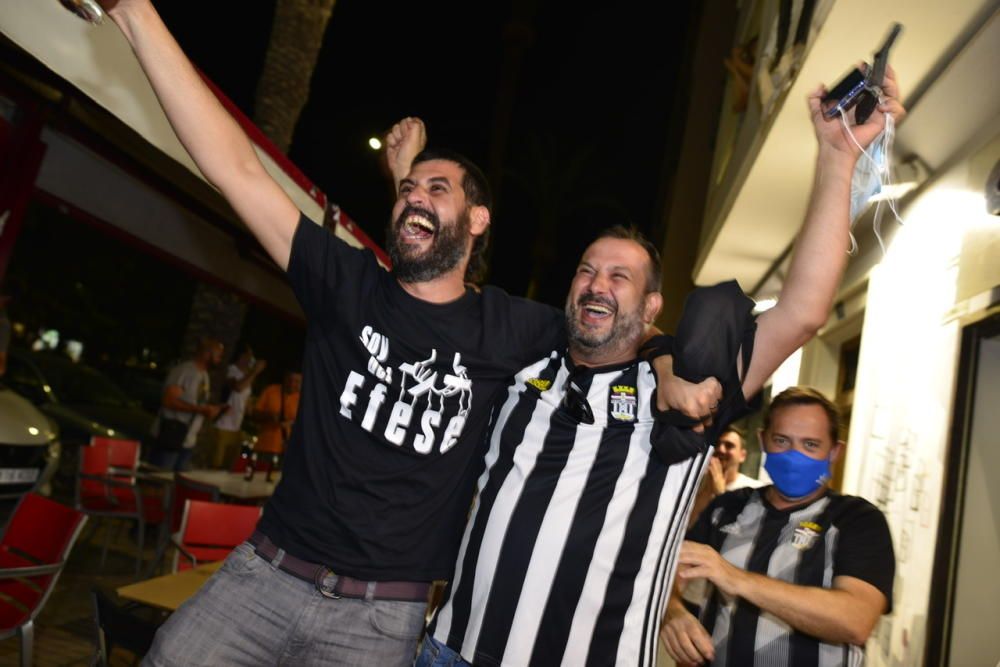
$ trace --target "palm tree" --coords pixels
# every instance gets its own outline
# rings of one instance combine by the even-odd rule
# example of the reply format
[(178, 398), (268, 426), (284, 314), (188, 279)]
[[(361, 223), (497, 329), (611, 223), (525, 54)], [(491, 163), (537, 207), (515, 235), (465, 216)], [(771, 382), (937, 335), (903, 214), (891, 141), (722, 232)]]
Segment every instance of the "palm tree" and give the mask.
[(298, 117), (309, 96), (311, 78), (322, 43), (324, 34), (336, 0), (277, 0), (272, 29), (263, 69), (258, 83), (255, 102), (255, 122), (283, 153), (287, 153), (291, 144)]

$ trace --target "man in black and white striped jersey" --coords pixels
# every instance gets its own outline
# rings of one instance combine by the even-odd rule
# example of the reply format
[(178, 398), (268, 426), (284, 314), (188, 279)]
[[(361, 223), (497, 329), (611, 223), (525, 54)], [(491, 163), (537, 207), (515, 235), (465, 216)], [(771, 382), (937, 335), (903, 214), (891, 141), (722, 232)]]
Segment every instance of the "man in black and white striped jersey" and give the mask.
[[(859, 152), (838, 125), (826, 124), (819, 109), (820, 90), (809, 99), (820, 147), (816, 179), (808, 213), (777, 305), (753, 321), (750, 302), (733, 283), (696, 291), (689, 300), (673, 348), (675, 372), (694, 383), (711, 374), (721, 381), (724, 392), (712, 432), (696, 437), (671, 424), (671, 413), (659, 413), (654, 402), (654, 380), (647, 363), (636, 360), (643, 325), (654, 320), (660, 301), (656, 249), (619, 230), (598, 239), (585, 251), (567, 299), (568, 351), (557, 351), (520, 371), (496, 415), (486, 465), (445, 601), (430, 625), (417, 665), (563, 665), (654, 664), (659, 625), (692, 501), (709, 452), (705, 440), (746, 407), (744, 398), (756, 394), (766, 378), (825, 322), (847, 257), (851, 177)], [(861, 146), (872, 142), (884, 121), (880, 113), (853, 131)], [(885, 110), (900, 115), (903, 109), (892, 99)], [(886, 92), (894, 98), (895, 86), (887, 80)], [(683, 411), (708, 416), (708, 408)], [(683, 410), (684, 399), (668, 401)]]
[[(644, 328), (656, 316), (662, 298), (648, 286), (660, 284), (657, 250), (634, 232), (620, 227), (609, 230), (586, 250), (567, 299), (568, 352), (555, 352), (519, 372), (497, 414), (484, 475), (446, 599), (429, 632), (422, 663), (451, 649), (477, 665), (648, 663), (655, 654), (659, 617), (693, 497), (710, 452), (704, 435), (668, 426), (654, 404), (656, 381), (648, 363), (636, 359)], [(699, 292), (687, 305), (708, 314), (724, 300), (734, 300), (729, 328), (741, 335), (731, 337), (740, 345), (753, 335), (752, 304), (733, 282)], [(719, 423), (737, 415), (745, 405), (740, 394), (717, 409)], [(723, 329), (722, 317), (700, 317)], [(728, 364), (708, 367), (723, 376)], [(728, 359), (735, 365), (736, 346), (728, 351)]]
[(682, 664), (818, 667), (863, 665), (864, 646), (881, 614), (890, 612), (895, 564), (890, 532), (885, 517), (875, 506), (859, 497), (840, 495), (827, 488), (831, 465), (841, 454), (844, 443), (838, 440), (839, 415), (836, 406), (816, 389), (794, 386), (777, 395), (769, 406), (760, 436), (773, 486), (757, 489), (747, 488), (725, 493), (714, 500), (691, 529), (679, 555), (679, 581), (706, 580), (714, 585), (702, 608), (699, 623), (674, 594), (669, 604), (663, 633), (669, 653)]

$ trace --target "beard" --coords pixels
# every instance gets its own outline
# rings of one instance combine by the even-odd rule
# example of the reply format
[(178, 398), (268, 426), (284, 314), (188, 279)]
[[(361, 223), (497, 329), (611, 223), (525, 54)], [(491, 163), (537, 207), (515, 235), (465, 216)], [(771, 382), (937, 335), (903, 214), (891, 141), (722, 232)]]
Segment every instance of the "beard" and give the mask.
[[(580, 296), (575, 303), (568, 301), (565, 308), (569, 343), (570, 348), (575, 350), (588, 359), (599, 359), (612, 353), (617, 353), (637, 343), (645, 328), (642, 316), (642, 302), (631, 312), (622, 312), (618, 310), (617, 303), (609, 297), (600, 296), (587, 292)], [(579, 310), (588, 302), (601, 304), (611, 309), (614, 320), (610, 328), (604, 332), (588, 330), (579, 323)]]
[[(393, 268), (393, 273), (399, 281), (406, 283), (428, 282), (456, 268), (465, 257), (471, 221), (468, 209), (463, 211), (451, 225), (441, 225), (438, 217), (428, 210), (407, 206), (391, 226), (387, 235), (387, 249)], [(430, 247), (422, 252), (412, 245), (406, 243), (401, 240), (405, 218), (414, 213), (421, 215), (433, 224), (435, 231)]]

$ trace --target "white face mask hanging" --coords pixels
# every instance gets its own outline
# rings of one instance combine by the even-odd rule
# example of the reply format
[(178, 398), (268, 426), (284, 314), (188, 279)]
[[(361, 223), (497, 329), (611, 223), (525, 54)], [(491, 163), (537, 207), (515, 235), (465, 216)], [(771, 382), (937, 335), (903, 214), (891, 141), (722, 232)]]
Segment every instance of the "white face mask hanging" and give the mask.
[[(891, 114), (885, 113), (885, 126), (866, 151), (856, 140), (847, 121), (845, 113), (841, 110), (840, 115), (844, 129), (862, 152), (862, 156), (857, 163), (852, 177), (850, 214), (852, 231), (850, 237), (851, 245), (848, 253), (855, 256), (858, 247), (853, 231), (854, 224), (867, 207), (873, 197), (892, 184), (890, 165), (895, 134), (894, 121)], [(881, 233), (882, 204), (886, 201), (897, 222), (902, 223), (893, 199), (878, 199), (873, 224), (874, 233), (884, 255), (886, 250)]]

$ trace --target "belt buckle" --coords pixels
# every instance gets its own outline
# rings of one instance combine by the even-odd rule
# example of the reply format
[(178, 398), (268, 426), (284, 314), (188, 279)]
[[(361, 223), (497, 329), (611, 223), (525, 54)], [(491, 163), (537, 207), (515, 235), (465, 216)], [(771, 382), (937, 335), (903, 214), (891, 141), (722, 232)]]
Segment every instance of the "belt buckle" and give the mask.
[(317, 569), (314, 581), (317, 590), (325, 597), (331, 599), (340, 599), (343, 597), (334, 592), (336, 585), (328, 591), (322, 584), (323, 579), (329, 574), (333, 574), (333, 571), (324, 566)]

